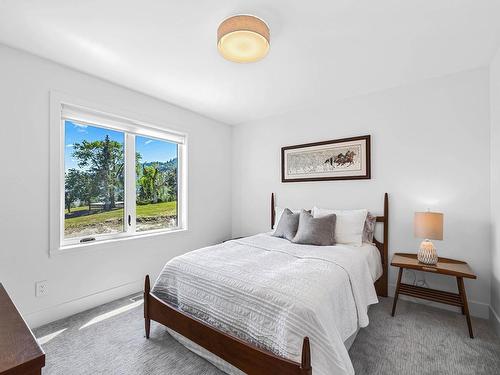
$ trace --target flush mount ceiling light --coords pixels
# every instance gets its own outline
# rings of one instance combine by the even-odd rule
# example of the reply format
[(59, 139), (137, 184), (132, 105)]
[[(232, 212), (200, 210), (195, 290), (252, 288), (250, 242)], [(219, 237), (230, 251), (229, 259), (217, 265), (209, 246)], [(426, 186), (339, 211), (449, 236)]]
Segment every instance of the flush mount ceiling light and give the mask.
[(222, 56), (226, 59), (231, 61), (240, 63), (255, 62), (265, 57), (268, 52), (270, 44), (270, 37), (269, 28), (265, 22), (255, 16), (247, 15), (236, 15), (226, 19), (219, 25), (217, 34), (218, 44), (218, 48)]

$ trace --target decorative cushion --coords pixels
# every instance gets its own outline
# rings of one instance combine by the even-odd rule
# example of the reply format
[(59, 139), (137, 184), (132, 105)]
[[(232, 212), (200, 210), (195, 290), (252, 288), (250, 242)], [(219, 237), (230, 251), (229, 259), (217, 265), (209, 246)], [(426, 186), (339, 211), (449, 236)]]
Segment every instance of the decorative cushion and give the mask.
[(376, 216), (373, 216), (369, 211), (368, 213), (364, 224), (364, 228), (362, 238), (362, 242), (372, 244), (373, 242), (374, 235), (376, 223)]
[(328, 215), (334, 214), (337, 216), (335, 228), (335, 243), (352, 245), (357, 246), (361, 246), (363, 241), (363, 233), (365, 221), (368, 213), (367, 209), (351, 210), (333, 210), (314, 207), (313, 210), (313, 216), (317, 218)]
[[(276, 229), (278, 224), (285, 209), (285, 208), (277, 206), (275, 208), (275, 221), (272, 229)], [(291, 213), (296, 213), (300, 214), (300, 209), (295, 209), (291, 208), (293, 209), (288, 209), (293, 212)]]
[(299, 222), (300, 213), (294, 213), (289, 208), (285, 208), (280, 216), (280, 219), (273, 234), (273, 236), (277, 237), (284, 238), (290, 241), (293, 239), (296, 234), (298, 228)]
[(327, 215), (316, 218), (309, 212), (302, 210), (300, 213), (299, 223), (297, 232), (292, 242), (300, 244), (305, 244), (323, 246), (328, 246), (335, 245), (335, 239), (334, 235), (335, 231), (336, 218), (336, 214)]

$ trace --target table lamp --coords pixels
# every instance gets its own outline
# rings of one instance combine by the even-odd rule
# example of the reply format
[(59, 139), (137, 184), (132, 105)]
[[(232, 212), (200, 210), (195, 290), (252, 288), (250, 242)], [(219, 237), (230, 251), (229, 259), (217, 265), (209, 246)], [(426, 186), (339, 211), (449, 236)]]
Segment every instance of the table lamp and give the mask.
[(438, 258), (436, 250), (433, 244), (430, 240), (443, 240), (443, 213), (432, 212), (428, 211), (429, 212), (415, 212), (414, 223), (414, 233), (415, 237), (424, 239), (421, 244), (417, 256), (417, 258), (421, 263), (434, 265), (438, 263)]

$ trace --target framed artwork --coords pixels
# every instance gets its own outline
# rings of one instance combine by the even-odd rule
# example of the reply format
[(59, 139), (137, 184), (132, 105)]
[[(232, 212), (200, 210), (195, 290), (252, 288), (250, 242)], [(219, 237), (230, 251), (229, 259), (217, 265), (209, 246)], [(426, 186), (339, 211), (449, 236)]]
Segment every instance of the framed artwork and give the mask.
[(281, 154), (282, 182), (326, 181), (331, 180), (371, 179), (370, 140), (370, 135), (362, 136), (327, 141), (282, 147)]

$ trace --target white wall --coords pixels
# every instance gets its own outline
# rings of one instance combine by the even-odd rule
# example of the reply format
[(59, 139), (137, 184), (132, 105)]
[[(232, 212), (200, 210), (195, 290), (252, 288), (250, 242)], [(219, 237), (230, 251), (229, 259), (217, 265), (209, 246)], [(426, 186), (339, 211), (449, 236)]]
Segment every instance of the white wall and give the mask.
[[(334, 103), (327, 107), (299, 110), (236, 127), (233, 133), (233, 236), (246, 235), (269, 229), (269, 194), (276, 191), (279, 206), (310, 207), (314, 205), (335, 208), (354, 208), (365, 207), (376, 213), (381, 213), (384, 192), (390, 193), (390, 252), (416, 252), (420, 240), (413, 237), (413, 215), (415, 211), (429, 209), (445, 212), (445, 240), (435, 242), (439, 255), (466, 260), (478, 275), (478, 280), (465, 282), (474, 315), (487, 317), (490, 297), (490, 203), (489, 82), (488, 69), (484, 68), (379, 92)], [(284, 146), (366, 134), (372, 134), (372, 180), (296, 183), (280, 183), (280, 148)], [(426, 274), (426, 279), (431, 287), (456, 290), (456, 281), (451, 278)], [(396, 270), (391, 267), (389, 284), (395, 285)]]
[[(288, 206), (367, 207), (376, 213), (381, 212), (383, 192), (389, 192), (391, 209), (390, 252), (416, 250), (419, 242), (412, 234), (412, 212), (428, 208), (445, 212), (445, 241), (436, 241), (439, 255), (467, 260), (479, 276), (478, 280), (465, 282), (475, 315), (485, 316), (490, 299), (490, 273), (493, 284), (491, 291), (492, 308), (500, 312), (500, 249), (495, 245), (490, 259), (490, 171), (488, 162), (480, 162), (490, 159), (488, 69), (482, 69), (458, 74), (333, 103), (330, 107), (295, 111), (234, 128), (231, 154), (231, 128), (169, 104), (7, 47), (0, 46), (0, 129), (2, 172), (0, 183), (0, 280), (33, 327), (141, 289), (144, 274), (156, 275), (164, 263), (174, 255), (227, 238), (231, 232), (231, 213), (233, 235), (250, 234), (267, 230), (269, 225), (269, 193), (277, 192), (279, 204)], [(52, 88), (83, 99), (136, 114), (135, 117), (189, 133), (189, 231), (95, 247), (90, 250), (49, 258), (49, 201), (49, 92)], [(281, 184), (280, 179), (280, 150), (282, 146), (363, 134), (372, 134), (372, 179), (368, 181), (348, 181)], [(491, 68), (492, 167), (491, 202), (493, 219), (500, 206), (500, 198), (496, 193), (500, 180), (500, 153), (496, 150), (500, 145), (500, 59), (498, 55)], [(427, 275), (429, 286), (455, 290), (454, 280)], [(35, 299), (34, 284), (36, 280), (49, 280), (49, 295)], [(500, 224), (495, 223), (493, 241), (500, 232)], [(390, 284), (395, 283), (395, 270), (391, 269)]]
[(491, 318), (497, 329), (500, 336), (500, 221), (498, 217), (500, 210), (500, 113), (500, 52), (499, 50), (490, 65), (490, 89), (491, 145), (491, 210), (492, 232), (492, 241), (491, 264), (492, 269), (491, 280), (491, 304), (492, 314)]
[[(231, 139), (231, 128), (183, 109), (10, 48), (0, 46), (0, 159), (2, 161), (0, 191), (0, 279), (30, 324), (34, 326), (140, 290), (146, 273), (156, 275), (167, 260), (177, 254), (229, 238), (231, 231), (231, 179), (230, 175)], [(189, 231), (96, 246), (76, 254), (65, 254), (49, 258), (49, 92), (52, 88), (91, 102), (133, 113), (135, 118), (189, 133), (189, 195)], [(35, 280), (49, 280), (49, 293), (45, 298), (35, 298)]]

